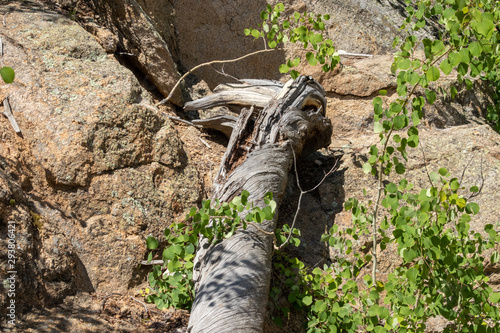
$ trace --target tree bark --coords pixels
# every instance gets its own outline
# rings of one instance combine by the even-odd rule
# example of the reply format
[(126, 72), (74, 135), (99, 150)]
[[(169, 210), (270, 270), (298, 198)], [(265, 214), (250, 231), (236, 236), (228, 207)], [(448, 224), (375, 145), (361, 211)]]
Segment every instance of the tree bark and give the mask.
[[(323, 88), (310, 77), (301, 76), (294, 81), (290, 81), (278, 90), (276, 81), (267, 86), (275, 91), (271, 95), (262, 80), (249, 81), (246, 85), (225, 86), (214, 95), (224, 93), (224, 99), (234, 104), (247, 105), (250, 99), (236, 100), (245, 91), (250, 91), (253, 97), (261, 91), (258, 101), (268, 98), (267, 105), (257, 104), (262, 109), (243, 108), (237, 119), (221, 118), (226, 123), (225, 130), (232, 128), (229, 144), (214, 182), (212, 198), (219, 198), (221, 202), (227, 202), (246, 189), (250, 194), (249, 201), (253, 201), (255, 206), (264, 207), (263, 196), (269, 191), (273, 192), (274, 200), (279, 204), (284, 194), (289, 172), (293, 164), (294, 156), (306, 155), (330, 144), (332, 129), (330, 120), (325, 117), (326, 100)], [(194, 277), (196, 284), (196, 295), (191, 313), (188, 332), (262, 332), (266, 317), (271, 271), (271, 258), (273, 250), (273, 237), (249, 225), (248, 229), (239, 231), (231, 237), (216, 245), (208, 246), (207, 242), (202, 240), (195, 260)], [(202, 105), (207, 108), (213, 105), (220, 105), (221, 96), (211, 96), (201, 103), (188, 105)], [(272, 221), (265, 221), (259, 228), (267, 232), (274, 232), (278, 213)], [(232, 95), (231, 90), (237, 91)]]

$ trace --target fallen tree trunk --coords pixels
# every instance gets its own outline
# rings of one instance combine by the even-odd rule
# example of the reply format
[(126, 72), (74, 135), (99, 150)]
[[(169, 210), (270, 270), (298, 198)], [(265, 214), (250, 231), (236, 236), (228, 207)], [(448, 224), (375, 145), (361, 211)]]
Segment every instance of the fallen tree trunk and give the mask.
[[(269, 102), (263, 109), (257, 110), (244, 108), (237, 119), (220, 118), (226, 123), (225, 130), (232, 128), (230, 140), (214, 183), (212, 198), (219, 198), (221, 202), (228, 202), (245, 190), (251, 193), (248, 201), (253, 201), (255, 206), (263, 207), (264, 203), (262, 199), (267, 192), (273, 192), (274, 200), (279, 204), (284, 194), (289, 172), (293, 164), (294, 157), (308, 154), (322, 147), (329, 145), (332, 132), (331, 120), (325, 118), (326, 101), (322, 87), (311, 78), (302, 76), (289, 82), (278, 90), (274, 81), (271, 87), (278, 92), (271, 98), (267, 93), (261, 98), (268, 98)], [(271, 257), (273, 250), (273, 237), (271, 233), (276, 229), (277, 213), (272, 221), (266, 221), (259, 227), (263, 232), (250, 225), (247, 230), (241, 230), (231, 237), (216, 245), (209, 246), (206, 242), (201, 241), (195, 262), (194, 277), (196, 284), (196, 295), (191, 313), (188, 332), (262, 332), (265, 319), (271, 273)], [(224, 97), (232, 102), (247, 88), (253, 95), (262, 88), (235, 86), (236, 93), (231, 95), (231, 88), (228, 84), (222, 90)], [(200, 104), (207, 108), (220, 103), (221, 99), (216, 96), (208, 99)], [(256, 80), (254, 85), (261, 85), (262, 81)], [(247, 103), (248, 99), (244, 99), (241, 104)], [(210, 126), (215, 129), (213, 121)], [(242, 212), (241, 216), (245, 216), (246, 212)]]

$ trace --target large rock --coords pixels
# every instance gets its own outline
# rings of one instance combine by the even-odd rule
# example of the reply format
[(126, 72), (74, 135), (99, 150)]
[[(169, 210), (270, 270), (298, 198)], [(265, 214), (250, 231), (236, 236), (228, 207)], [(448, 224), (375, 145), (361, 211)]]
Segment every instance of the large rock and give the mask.
[[(120, 45), (123, 49), (123, 53), (127, 53), (127, 59), (144, 73), (149, 81), (165, 96), (169, 95), (179, 78), (177, 67), (172, 58), (172, 54), (164, 38), (170, 38), (165, 32), (166, 31), (164, 25), (169, 28), (170, 33), (173, 29), (170, 26), (168, 20), (159, 21), (159, 25), (164, 28), (162, 30), (162, 35), (157, 31), (154, 24), (150, 18), (140, 5), (134, 0), (107, 0), (96, 2), (97, 10), (101, 18), (110, 29), (119, 37)], [(175, 104), (182, 105), (182, 99), (180, 90), (176, 90), (171, 100)]]
[[(124, 293), (137, 283), (142, 273), (137, 268), (145, 253), (145, 236), (152, 234), (159, 236), (167, 225), (199, 200), (201, 190), (197, 171), (191, 164), (172, 122), (138, 103), (153, 103), (131, 72), (122, 66), (99, 45), (94, 37), (74, 22), (36, 3), (15, 2), (0, 6), (2, 14), (9, 12), (0, 33), (3, 43), (3, 64), (15, 68), (17, 78), (13, 84), (0, 86), (0, 97), (9, 96), (14, 115), (23, 133), (17, 136), (6, 119), (0, 121), (2, 140), (0, 144), (0, 261), (7, 263), (7, 230), (9, 221), (15, 222), (16, 242), (16, 314), (21, 317), (30, 307), (51, 306), (59, 303), (69, 296), (88, 292), (109, 293)], [(5, 320), (7, 294), (4, 283), (0, 288), (1, 317)], [(3, 282), (9, 269), (4, 264), (0, 268), (0, 276)]]
[[(404, 8), (399, 2), (390, 0), (379, 1), (369, 0), (327, 1), (306, 2), (293, 0), (281, 1), (232, 1), (214, 0), (210, 1), (180, 0), (169, 1), (163, 0), (137, 0), (144, 15), (148, 17), (158, 34), (165, 40), (174, 60), (183, 73), (199, 64), (214, 60), (233, 59), (264, 48), (264, 42), (244, 35), (244, 28), (257, 28), (260, 22), (260, 12), (265, 9), (268, 3), (273, 6), (278, 2), (283, 2), (286, 8), (285, 15), (289, 15), (296, 11), (330, 14), (331, 18), (326, 23), (326, 36), (332, 40), (337, 49), (358, 53), (383, 54), (391, 50), (391, 45), (405, 14)], [(285, 57), (300, 52), (300, 48), (288, 45), (284, 51), (278, 51), (254, 56), (238, 62), (198, 69), (194, 74), (208, 83), (212, 89), (219, 83), (228, 81), (228, 77), (222, 74), (223, 72), (238, 78), (257, 78), (278, 79), (282, 77), (277, 67), (285, 61)], [(120, 27), (127, 23), (132, 14), (122, 10), (120, 13), (114, 9), (115, 16), (107, 20), (107, 24), (114, 24), (125, 39), (135, 39), (139, 34)], [(123, 3), (115, 0), (105, 0), (111, 8), (119, 8), (113, 3)], [(136, 11), (135, 5), (130, 4), (130, 12)], [(106, 9), (105, 16), (113, 11)]]

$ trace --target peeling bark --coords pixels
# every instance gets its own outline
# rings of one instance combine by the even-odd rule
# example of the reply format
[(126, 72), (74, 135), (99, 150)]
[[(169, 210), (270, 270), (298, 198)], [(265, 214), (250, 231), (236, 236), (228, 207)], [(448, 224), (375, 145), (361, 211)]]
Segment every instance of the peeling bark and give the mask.
[[(190, 102), (205, 108), (221, 105), (222, 100), (241, 105), (253, 104), (253, 100), (245, 97), (237, 99), (251, 91), (252, 98), (259, 94), (255, 100), (262, 101), (267, 97), (267, 103), (242, 109), (239, 118), (230, 120), (231, 126), (225, 126), (226, 134), (231, 127), (230, 140), (214, 183), (213, 198), (218, 198), (223, 202), (229, 201), (246, 189), (250, 194), (249, 201), (253, 201), (255, 206), (264, 207), (263, 196), (269, 191), (273, 192), (274, 200), (279, 204), (283, 197), (289, 172), (293, 164), (294, 149), (296, 156), (305, 155), (330, 144), (332, 129), (330, 120), (325, 118), (326, 101), (322, 87), (311, 78), (301, 76), (294, 81), (290, 81), (282, 87), (278, 83), (256, 80), (245, 85), (226, 85), (202, 103)], [(196, 284), (196, 295), (191, 313), (188, 332), (262, 332), (266, 316), (271, 270), (271, 257), (273, 250), (273, 236), (265, 234), (250, 225), (247, 230), (242, 230), (217, 245), (208, 246), (207, 241), (201, 241), (195, 262), (194, 277)], [(272, 221), (266, 221), (259, 227), (269, 233), (276, 229), (277, 213)], [(228, 122), (227, 118), (204, 120), (214, 128), (214, 124)]]

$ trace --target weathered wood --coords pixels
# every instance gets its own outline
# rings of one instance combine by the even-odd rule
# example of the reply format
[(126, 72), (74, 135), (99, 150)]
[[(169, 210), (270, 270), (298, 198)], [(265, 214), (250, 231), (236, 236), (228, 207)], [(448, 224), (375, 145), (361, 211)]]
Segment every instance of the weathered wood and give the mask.
[[(288, 83), (269, 102), (263, 110), (242, 109), (239, 117), (233, 128), (229, 143), (218, 173), (214, 181), (213, 196), (223, 201), (229, 201), (244, 190), (250, 191), (250, 199), (256, 206), (264, 207), (262, 197), (269, 191), (273, 192), (277, 204), (283, 199), (289, 171), (293, 163), (294, 150), (297, 156), (304, 154), (329, 144), (332, 131), (331, 122), (324, 117), (326, 103), (323, 88), (309, 77), (300, 77), (296, 80)], [(273, 237), (250, 226), (247, 230), (238, 231), (235, 235), (214, 246), (207, 246), (206, 241), (201, 241), (195, 262), (194, 277), (196, 284), (196, 296), (191, 313), (188, 332), (262, 332), (266, 315), (271, 269), (271, 257), (273, 249)], [(276, 227), (277, 213), (272, 221), (265, 221), (260, 228), (267, 232), (272, 232)]]
[(224, 91), (235, 89), (243, 89), (247, 91), (255, 92), (272, 97), (281, 91), (283, 85), (281, 82), (268, 80), (241, 80), (245, 83), (232, 83), (220, 84), (214, 89), (214, 93), (218, 93)]
[(21, 133), (21, 131), (17, 123), (11, 110), (11, 109), (8, 97), (5, 97), (5, 98), (3, 101), (4, 108), (3, 115), (7, 117), (11, 125), (16, 133)]
[(233, 90), (228, 90), (199, 99), (195, 101), (191, 101), (185, 104), (184, 108), (186, 111), (195, 110), (201, 110), (217, 106), (224, 106), (222, 105), (255, 106), (261, 108), (265, 107), (273, 97), (252, 91), (248, 91), (244, 89), (231, 89)]
[(234, 125), (237, 121), (238, 118), (230, 115), (219, 115), (210, 118), (204, 119), (196, 119), (191, 122), (195, 125), (199, 125), (205, 128), (218, 130), (228, 137), (230, 137), (234, 127)]

